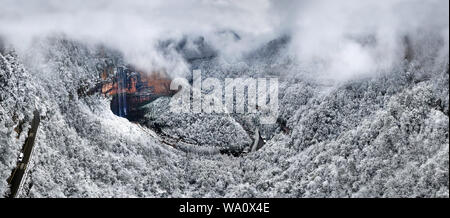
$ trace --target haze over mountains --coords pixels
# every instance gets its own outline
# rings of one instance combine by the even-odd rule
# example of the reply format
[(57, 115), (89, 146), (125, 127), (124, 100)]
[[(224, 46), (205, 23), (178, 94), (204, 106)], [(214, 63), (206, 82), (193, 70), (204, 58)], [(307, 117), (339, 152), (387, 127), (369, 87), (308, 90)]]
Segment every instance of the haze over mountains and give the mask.
[[(238, 1), (130, 1), (40, 1), (0, 0), (0, 158), (0, 192), (4, 197), (11, 191), (7, 181), (16, 165), (21, 150), (27, 138), (35, 110), (40, 111), (41, 121), (37, 131), (32, 159), (19, 197), (449, 197), (449, 169), (449, 93), (449, 9), (448, 1), (432, 0), (352, 1)], [(192, 82), (192, 70), (201, 70), (203, 78), (275, 77), (279, 79), (279, 115), (275, 125), (262, 125), (258, 114), (175, 114), (169, 111), (170, 96), (161, 97), (143, 107), (142, 117), (132, 122), (111, 112), (111, 98), (99, 92), (88, 92), (102, 83), (101, 73), (107, 68), (132, 65), (150, 72), (163, 71), (171, 78), (182, 77)], [(257, 131), (265, 143), (257, 151), (251, 152), (251, 146), (258, 138)]]

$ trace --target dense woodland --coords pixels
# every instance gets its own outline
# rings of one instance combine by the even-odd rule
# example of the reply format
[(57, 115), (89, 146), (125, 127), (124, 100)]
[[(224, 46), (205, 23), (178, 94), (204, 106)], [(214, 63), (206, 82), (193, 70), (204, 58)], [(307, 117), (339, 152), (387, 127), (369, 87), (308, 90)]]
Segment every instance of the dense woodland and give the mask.
[[(14, 49), (2, 48), (0, 58), (0, 192), (4, 196), (10, 191), (6, 181), (14, 167), (30, 126), (34, 110), (39, 110), (42, 118), (28, 175), (19, 197), (449, 197), (449, 72), (448, 39), (433, 44), (414, 41), (404, 44), (405, 51), (414, 51), (414, 55), (407, 55), (391, 69), (344, 80), (322, 80), (293, 61), (286, 50), (291, 38), (283, 36), (269, 41), (255, 49), (237, 62), (231, 62), (214, 53), (214, 47), (201, 40), (189, 38), (191, 47), (182, 47), (186, 42), (173, 41), (161, 43), (161, 49), (173, 49), (187, 60), (190, 70), (201, 69), (205, 77), (254, 77), (277, 76), (280, 82), (278, 123), (271, 125), (260, 124), (258, 114), (188, 114), (181, 116), (168, 111), (169, 97), (163, 97), (145, 106), (146, 114), (140, 122), (130, 122), (113, 114), (110, 109), (110, 99), (98, 93), (86, 93), (100, 82), (100, 71), (110, 65), (123, 65), (125, 61), (120, 53), (103, 47), (88, 45), (61, 37), (46, 38), (37, 43), (28, 54), (20, 55)], [(265, 145), (257, 151), (249, 152), (257, 128), (265, 140)], [(228, 149), (240, 151), (236, 156), (222, 151)], [(164, 143), (165, 138), (170, 138), (170, 143)]]

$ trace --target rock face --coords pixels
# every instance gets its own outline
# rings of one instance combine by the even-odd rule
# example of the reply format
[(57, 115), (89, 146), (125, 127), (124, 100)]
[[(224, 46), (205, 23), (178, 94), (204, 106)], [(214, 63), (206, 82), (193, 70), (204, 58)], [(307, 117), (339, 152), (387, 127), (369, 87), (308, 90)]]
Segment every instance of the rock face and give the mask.
[[(132, 121), (136, 121), (143, 116), (140, 107), (162, 96), (170, 96), (174, 94), (174, 91), (170, 90), (170, 84), (171, 80), (165, 74), (156, 72), (154, 73), (145, 73), (141, 71), (137, 71), (133, 68), (119, 67), (115, 68), (109, 67), (102, 72), (101, 77), (105, 81), (102, 85), (101, 90), (102, 94), (112, 96), (111, 107), (112, 112), (120, 117), (124, 117)], [(111, 80), (109, 83), (107, 79)]]

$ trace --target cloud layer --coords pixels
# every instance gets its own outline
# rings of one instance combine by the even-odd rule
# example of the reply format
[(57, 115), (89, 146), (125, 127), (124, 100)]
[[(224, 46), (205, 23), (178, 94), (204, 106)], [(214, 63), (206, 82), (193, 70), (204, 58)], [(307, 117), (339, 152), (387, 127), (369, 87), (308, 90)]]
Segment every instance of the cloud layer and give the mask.
[[(448, 53), (449, 5), (448, 0), (369, 0), (365, 1), (351, 0), (340, 1), (324, 0), (278, 0), (241, 0), (237, 1), (227, 0), (132, 0), (128, 1), (114, 0), (66, 0), (0, 0), (0, 35), (20, 50), (29, 47), (35, 38), (50, 36), (54, 34), (63, 34), (70, 38), (88, 43), (100, 43), (122, 51), (129, 62), (148, 69), (168, 68), (172, 71), (184, 71), (188, 68), (179, 56), (174, 52), (170, 57), (162, 55), (156, 46), (159, 41), (169, 39), (179, 39), (184, 36), (205, 36), (222, 55), (239, 57), (241, 53), (256, 47), (272, 38), (283, 35), (290, 35), (292, 40), (288, 53), (296, 58), (301, 64), (330, 77), (347, 78), (389, 67), (399, 59), (404, 49), (403, 41), (407, 35), (412, 41), (443, 40), (446, 45), (440, 53)], [(237, 42), (221, 36), (216, 33), (229, 29), (240, 34), (241, 40)]]

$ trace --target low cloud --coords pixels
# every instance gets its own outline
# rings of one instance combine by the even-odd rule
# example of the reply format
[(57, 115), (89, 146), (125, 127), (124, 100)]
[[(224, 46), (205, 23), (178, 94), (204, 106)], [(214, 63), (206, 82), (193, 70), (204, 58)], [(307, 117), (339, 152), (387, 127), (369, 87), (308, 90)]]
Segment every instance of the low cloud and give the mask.
[[(308, 68), (328, 78), (345, 80), (352, 77), (389, 69), (404, 58), (405, 46), (405, 39), (408, 39), (412, 46), (431, 41), (448, 41), (449, 17), (449, 2), (444, 0), (368, 0), (362, 1), (356, 0), (334, 1), (324, 0), (304, 1), (282, 0), (282, 5), (288, 6), (294, 1), (298, 8), (288, 10), (289, 14), (284, 16), (286, 20), (281, 20), (283, 30), (292, 35), (291, 53), (295, 54), (298, 61), (302, 63), (307, 63)], [(441, 44), (424, 48), (430, 51), (448, 53), (448, 46)], [(421, 49), (418, 45), (413, 49)]]
[[(345, 79), (379, 70), (387, 69), (402, 59), (404, 48), (403, 41), (407, 35), (412, 41), (443, 40), (445, 45), (440, 52), (448, 57), (449, 2), (445, 0), (368, 0), (364, 1), (352, 0), (339, 1), (329, 0), (276, 0), (183, 0), (132, 0), (128, 1), (114, 0), (72, 0), (68, 1), (54, 0), (0, 0), (0, 35), (19, 50), (26, 50), (35, 39), (62, 33), (70, 38), (87, 43), (102, 44), (121, 51), (129, 62), (146, 69), (165, 68), (176, 74), (181, 74), (188, 69), (186, 64), (176, 52), (163, 55), (157, 47), (159, 41), (170, 39), (178, 40), (186, 36), (204, 36), (222, 56), (239, 58), (243, 52), (256, 48), (270, 39), (284, 35), (291, 35), (291, 41), (287, 53), (304, 66), (325, 77)], [(230, 30), (239, 34), (240, 41), (233, 40), (223, 34), (216, 34), (225, 30)]]
[(74, 0), (67, 1), (41, 0), (0, 0), (0, 35), (2, 35), (17, 48), (23, 50), (30, 46), (35, 38), (50, 36), (54, 34), (63, 34), (72, 39), (88, 43), (99, 43), (122, 51), (127, 60), (141, 67), (150, 69), (161, 67), (183, 70), (183, 66), (178, 57), (164, 57), (157, 49), (157, 43), (161, 40), (174, 39), (176, 40), (188, 35), (201, 36), (211, 35), (221, 30), (232, 30), (237, 31), (244, 36), (255, 37), (270, 30), (265, 12), (269, 6), (269, 1), (246, 0), (240, 1), (238, 5), (234, 1), (220, 0), (215, 1), (195, 0), (186, 0), (182, 1), (170, 0), (132, 0), (128, 1), (114, 0), (98, 0), (94, 1)]

